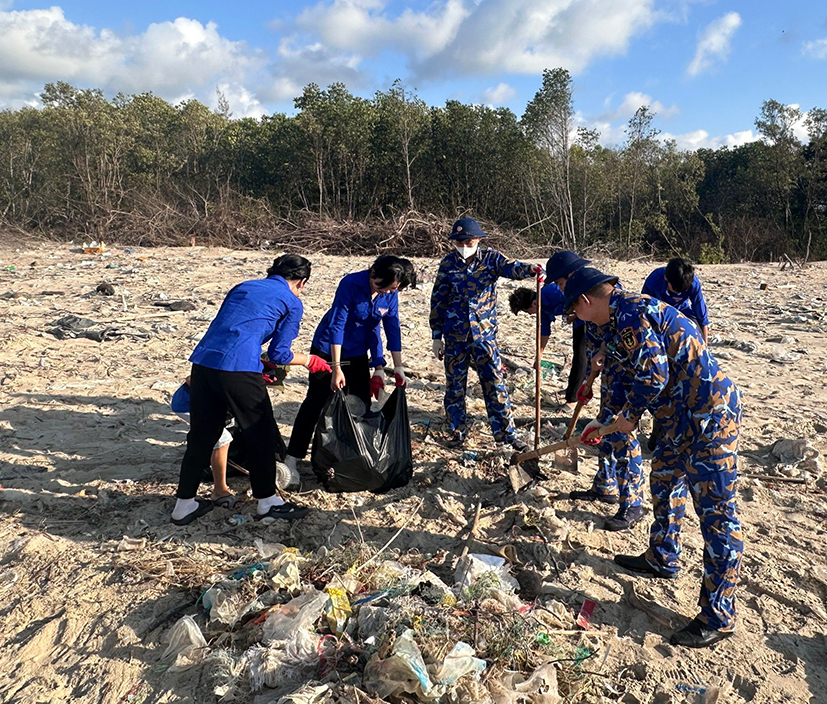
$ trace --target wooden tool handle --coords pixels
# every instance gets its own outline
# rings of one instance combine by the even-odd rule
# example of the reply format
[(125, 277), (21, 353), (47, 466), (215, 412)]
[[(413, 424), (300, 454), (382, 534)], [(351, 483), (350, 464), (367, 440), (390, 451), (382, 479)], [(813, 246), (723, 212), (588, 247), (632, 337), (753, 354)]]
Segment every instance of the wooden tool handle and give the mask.
[[(511, 464), (517, 464), (524, 461), (538, 458), (560, 450), (584, 444), (581, 440), (581, 436), (574, 436), (560, 441), (551, 445), (521, 454), (514, 455), (511, 460)], [(616, 423), (612, 423), (598, 430), (597, 434), (590, 436), (599, 438), (617, 431), (617, 427)]]

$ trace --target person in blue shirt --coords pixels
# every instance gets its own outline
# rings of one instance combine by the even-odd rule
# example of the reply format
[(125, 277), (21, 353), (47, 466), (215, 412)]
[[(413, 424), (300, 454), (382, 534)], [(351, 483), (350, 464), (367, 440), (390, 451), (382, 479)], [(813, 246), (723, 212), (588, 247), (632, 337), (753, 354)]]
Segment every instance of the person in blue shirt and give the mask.
[[(555, 283), (551, 282), (542, 287), (541, 292), (540, 355), (544, 352), (551, 334), (551, 325), (563, 312), (564, 294)], [(537, 312), (536, 291), (521, 286), (509, 295), (509, 305), (512, 313), (516, 315), (523, 312), (536, 317)], [(535, 360), (534, 366), (535, 370), (540, 360)]]
[(676, 257), (670, 260), (665, 267), (660, 267), (654, 270), (647, 278), (641, 292), (673, 306), (696, 324), (705, 343), (708, 343), (708, 331), (709, 321), (707, 308), (701, 286), (693, 265), (688, 259)]
[(497, 328), (496, 283), (500, 277), (522, 280), (536, 276), (542, 279), (544, 272), (540, 265), (510, 260), (494, 249), (478, 250), (479, 240), (487, 235), (473, 218), (462, 218), (454, 223), (449, 239), (453, 240), (455, 250), (444, 257), (439, 266), (432, 290), (430, 321), (433, 355), (445, 364), (446, 386), (444, 405), (451, 434), (447, 444), (451, 447), (462, 447), (467, 435), (466, 397), (468, 369), (471, 364), (476, 368), (482, 386), (488, 418), (496, 442), (509, 444), (518, 452), (526, 451), (527, 445), (517, 437), (508, 393), (505, 385), (501, 359), (496, 339)]
[(310, 374), (307, 394), (295, 419), (285, 462), (292, 471), (296, 469), (297, 462), (305, 457), (319, 419), (326, 403), (336, 390), (346, 388), (348, 394), (358, 397), (369, 408), (372, 396), (377, 397), (384, 386), (384, 369), (386, 364), (381, 338), (380, 327), (384, 329), (393, 362), (396, 386), (405, 386), (407, 382), (402, 361), (401, 332), (398, 309), (398, 292), (416, 284), (415, 271), (410, 261), (391, 255), (382, 255), (368, 269), (347, 275), (340, 282), (331, 307), (317, 326), (310, 351), (331, 363), (332, 371)]
[(228, 411), (234, 417), (249, 452), (247, 464), (253, 495), (258, 501), (256, 519), (269, 524), (279, 519), (294, 520), (307, 514), (308, 510), (283, 500), (277, 493), (275, 478), (277, 453), (283, 445), (273, 414), (270, 400), (262, 374), (261, 347), (268, 342), (267, 356), (274, 364), (303, 365), (313, 372), (330, 370), (329, 364), (315, 355), (293, 354), (291, 346), (299, 331), (303, 308), (299, 295), (310, 276), (311, 264), (306, 258), (296, 255), (283, 255), (274, 260), (266, 278), (243, 282), (230, 290), (210, 326), (190, 357), (192, 368), (190, 377), (191, 425), (181, 469), (172, 523), (186, 525), (213, 508), (213, 502), (196, 497), (203, 468), (208, 466), (212, 449), (222, 433)]

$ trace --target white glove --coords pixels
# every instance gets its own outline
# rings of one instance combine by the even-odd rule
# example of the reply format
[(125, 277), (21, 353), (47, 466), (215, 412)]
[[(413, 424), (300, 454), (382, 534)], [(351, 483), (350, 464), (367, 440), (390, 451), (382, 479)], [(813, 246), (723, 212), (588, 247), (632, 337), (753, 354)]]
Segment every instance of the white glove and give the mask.
[(432, 343), (432, 348), (433, 354), (438, 360), (442, 361), (444, 358), (445, 345), (443, 339), (434, 339)]

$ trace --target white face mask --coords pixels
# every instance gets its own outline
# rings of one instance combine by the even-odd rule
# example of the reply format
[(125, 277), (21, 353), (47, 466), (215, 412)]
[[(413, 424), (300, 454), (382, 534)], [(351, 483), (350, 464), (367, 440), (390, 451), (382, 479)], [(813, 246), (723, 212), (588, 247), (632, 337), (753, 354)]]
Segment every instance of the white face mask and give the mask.
[(463, 246), (457, 243), (455, 246), (456, 249), (464, 259), (466, 259), (472, 256), (477, 252), (478, 248), (478, 243), (471, 246)]

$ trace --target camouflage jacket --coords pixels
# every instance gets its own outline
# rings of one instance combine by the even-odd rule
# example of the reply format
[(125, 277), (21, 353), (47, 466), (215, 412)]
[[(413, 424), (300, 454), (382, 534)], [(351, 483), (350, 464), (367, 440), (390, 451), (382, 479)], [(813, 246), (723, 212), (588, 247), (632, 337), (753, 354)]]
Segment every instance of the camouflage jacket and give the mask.
[(532, 277), (531, 264), (508, 259), (495, 249), (477, 250), (469, 265), (456, 250), (441, 260), (434, 284), (431, 299), (430, 325), (433, 339), (447, 338), (460, 339), (494, 339), (497, 330), (496, 287), (497, 279), (502, 277), (520, 280)]
[(694, 324), (672, 306), (647, 296), (618, 290), (612, 293), (610, 300), (611, 318), (609, 324), (612, 334), (607, 343), (607, 355), (616, 359), (624, 371), (625, 404), (621, 412), (636, 423), (647, 408), (660, 421), (664, 434), (673, 445), (680, 445), (718, 427), (722, 418), (733, 413), (738, 406), (738, 388), (721, 371)]

